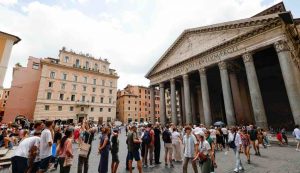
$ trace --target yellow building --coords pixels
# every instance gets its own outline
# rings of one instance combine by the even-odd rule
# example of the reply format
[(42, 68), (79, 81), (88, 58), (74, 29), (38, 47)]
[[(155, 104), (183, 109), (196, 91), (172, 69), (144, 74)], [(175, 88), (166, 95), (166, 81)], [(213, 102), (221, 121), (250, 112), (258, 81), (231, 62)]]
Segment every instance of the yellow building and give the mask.
[(117, 83), (118, 76), (115, 70), (109, 68), (110, 63), (105, 59), (97, 59), (87, 54), (79, 54), (72, 51), (67, 51), (64, 47), (59, 53), (59, 59), (49, 58), (41, 60), (42, 71), (36, 104), (34, 114), (34, 120), (38, 119), (43, 120), (47, 119), (58, 120), (66, 120), (76, 122), (80, 122), (85, 119), (101, 123), (114, 121), (116, 116), (116, 105)]

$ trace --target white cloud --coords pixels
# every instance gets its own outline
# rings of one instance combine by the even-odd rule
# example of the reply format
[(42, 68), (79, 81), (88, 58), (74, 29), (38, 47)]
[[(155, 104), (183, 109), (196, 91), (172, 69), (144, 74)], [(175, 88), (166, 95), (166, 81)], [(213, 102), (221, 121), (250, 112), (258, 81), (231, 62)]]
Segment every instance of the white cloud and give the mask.
[[(127, 0), (132, 8), (124, 7), (120, 6), (112, 12), (108, 11), (99, 11), (99, 14), (94, 18), (75, 9), (68, 9), (58, 6), (51, 6), (37, 2), (33, 2), (21, 8), (22, 12), (12, 10), (0, 6), (0, 26), (1, 30), (17, 35), (23, 40), (14, 46), (10, 63), (5, 82), (6, 87), (10, 86), (12, 68), (15, 63), (20, 62), (25, 66), (29, 55), (37, 57), (57, 57), (59, 49), (63, 46), (75, 50), (90, 53), (95, 56), (106, 58), (111, 62), (111, 66), (116, 69), (120, 76), (118, 88), (123, 88), (127, 83), (138, 84), (147, 86), (148, 82), (144, 77), (145, 74), (182, 31), (187, 28), (196, 27), (239, 18), (249, 17), (262, 10), (261, 0), (209, 0), (192, 0), (188, 1), (176, 0), (157, 0), (149, 1)], [(114, 2), (118, 0), (106, 0), (106, 2)]]
[(14, 5), (18, 3), (18, 0), (0, 0), (0, 5), (6, 6), (10, 6)]

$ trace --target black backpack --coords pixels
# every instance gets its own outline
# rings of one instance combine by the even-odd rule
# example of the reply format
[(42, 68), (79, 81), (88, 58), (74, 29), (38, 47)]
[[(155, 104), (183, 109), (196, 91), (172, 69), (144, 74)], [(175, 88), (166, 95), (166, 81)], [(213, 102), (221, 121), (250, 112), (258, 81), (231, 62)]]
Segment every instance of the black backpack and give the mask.
[(142, 138), (142, 142), (145, 144), (150, 144), (151, 142), (151, 138), (150, 131), (145, 131), (143, 137)]
[(165, 143), (171, 143), (171, 133), (167, 130), (165, 130), (162, 135), (162, 138)]

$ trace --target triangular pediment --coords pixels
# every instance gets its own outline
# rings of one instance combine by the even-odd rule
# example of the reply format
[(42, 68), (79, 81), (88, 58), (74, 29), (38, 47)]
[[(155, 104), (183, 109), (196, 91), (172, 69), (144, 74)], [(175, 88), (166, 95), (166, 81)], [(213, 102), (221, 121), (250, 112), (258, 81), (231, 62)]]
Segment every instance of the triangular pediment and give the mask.
[(250, 18), (227, 22), (196, 28), (185, 30), (175, 41), (156, 63), (146, 75), (147, 78), (163, 70), (175, 65), (210, 49), (227, 41), (250, 32), (269, 23), (278, 18), (278, 12), (286, 11), (283, 3), (279, 3)]

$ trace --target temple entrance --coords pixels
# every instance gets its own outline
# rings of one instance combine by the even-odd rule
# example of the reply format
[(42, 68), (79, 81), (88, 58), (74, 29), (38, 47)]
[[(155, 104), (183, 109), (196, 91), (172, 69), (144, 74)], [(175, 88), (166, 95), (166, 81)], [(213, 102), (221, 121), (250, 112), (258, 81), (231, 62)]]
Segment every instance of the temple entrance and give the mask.
[(255, 66), (260, 87), (264, 105), (267, 117), (268, 125), (274, 128), (280, 128), (284, 127), (290, 129), (294, 127), (294, 121), (293, 116), (291, 111), (287, 94), (278, 58), (275, 48), (271, 47), (258, 52), (253, 55)]

